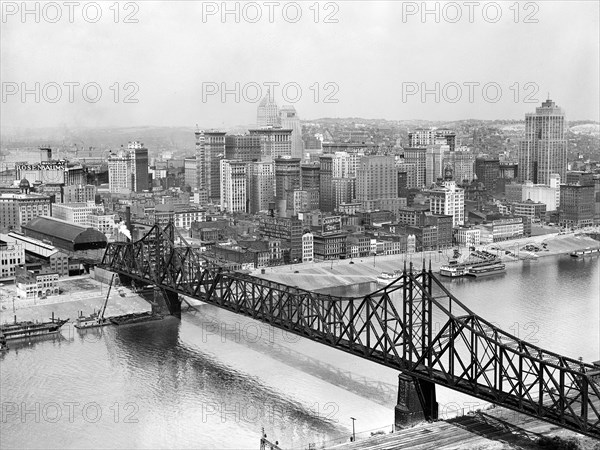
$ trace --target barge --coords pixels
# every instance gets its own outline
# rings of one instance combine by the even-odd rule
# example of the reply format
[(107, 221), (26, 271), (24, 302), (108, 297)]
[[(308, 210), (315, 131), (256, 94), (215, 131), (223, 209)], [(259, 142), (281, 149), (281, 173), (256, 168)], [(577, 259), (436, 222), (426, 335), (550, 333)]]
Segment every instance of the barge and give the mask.
[(470, 268), (466, 275), (474, 277), (481, 277), (486, 276), (493, 275), (505, 272), (506, 270), (505, 264), (499, 263), (493, 263), (493, 264), (476, 267)]
[(600, 248), (590, 249), (592, 248), (587, 248), (584, 250), (574, 251), (570, 253), (571, 258), (572, 257), (577, 257), (590, 256), (598, 254), (600, 254)]
[(124, 325), (143, 322), (159, 320), (163, 319), (163, 316), (156, 314), (152, 312), (145, 312), (141, 313), (134, 313), (118, 316), (110, 317), (109, 319), (112, 324), (117, 325)]

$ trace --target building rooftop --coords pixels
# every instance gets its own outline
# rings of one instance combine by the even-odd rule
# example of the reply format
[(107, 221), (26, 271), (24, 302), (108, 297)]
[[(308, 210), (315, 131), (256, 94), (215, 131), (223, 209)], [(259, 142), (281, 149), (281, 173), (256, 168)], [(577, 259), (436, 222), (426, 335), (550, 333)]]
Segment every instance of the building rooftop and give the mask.
[(105, 235), (99, 231), (92, 228), (88, 228), (65, 221), (50, 217), (44, 216), (38, 216), (22, 227), (26, 234), (36, 237), (46, 236), (57, 246), (62, 248), (67, 246), (69, 250), (75, 250), (89, 248), (102, 248), (106, 246), (107, 239)]

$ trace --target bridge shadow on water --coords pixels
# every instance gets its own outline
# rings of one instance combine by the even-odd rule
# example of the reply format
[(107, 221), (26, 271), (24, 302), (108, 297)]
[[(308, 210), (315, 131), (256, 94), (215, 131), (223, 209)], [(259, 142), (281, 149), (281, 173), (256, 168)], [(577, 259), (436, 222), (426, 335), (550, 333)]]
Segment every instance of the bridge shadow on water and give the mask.
[[(234, 341), (266, 356), (332, 384), (354, 394), (372, 401), (385, 407), (394, 408), (397, 402), (397, 386), (347, 370), (341, 369), (337, 366), (292, 349), (288, 346), (303, 338), (290, 334), (291, 339), (288, 345), (283, 345), (272, 339), (241, 339)], [(219, 309), (210, 305), (203, 305), (198, 312), (190, 310), (185, 319), (198, 326), (203, 327), (209, 326), (221, 329), (231, 324), (213, 315), (209, 311), (220, 311)], [(260, 336), (274, 336), (282, 331), (261, 322), (254, 321), (250, 318), (243, 318), (260, 330)], [(286, 340), (282, 334), (282, 340)], [(309, 339), (306, 343), (311, 343)]]
[(278, 435), (283, 444), (291, 436), (296, 447), (299, 442), (307, 442), (314, 438), (346, 434), (347, 430), (337, 424), (337, 418), (291, 399), (283, 393), (264, 385), (258, 380), (219, 361), (217, 357), (201, 350), (191, 342), (183, 342), (180, 335), (182, 322), (172, 316), (159, 321), (115, 327), (108, 331), (115, 338), (106, 340), (114, 364), (127, 364), (132, 377), (141, 377), (150, 390), (149, 394), (163, 409), (166, 405), (185, 406), (189, 413), (194, 413), (205, 427), (215, 422), (218, 426), (240, 427), (258, 438), (262, 426), (269, 435)]

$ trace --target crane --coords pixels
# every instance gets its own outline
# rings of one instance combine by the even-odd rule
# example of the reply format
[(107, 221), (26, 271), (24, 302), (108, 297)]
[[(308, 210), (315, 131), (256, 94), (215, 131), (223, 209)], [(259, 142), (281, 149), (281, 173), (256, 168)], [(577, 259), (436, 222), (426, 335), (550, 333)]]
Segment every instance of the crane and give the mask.
[(114, 280), (115, 275), (113, 272), (111, 279), (106, 297), (104, 302), (101, 308), (97, 313), (93, 313), (89, 316), (83, 316), (81, 312), (74, 326), (78, 329), (101, 327), (112, 323), (108, 320), (105, 320), (104, 317), (108, 300), (110, 295), (112, 285)]

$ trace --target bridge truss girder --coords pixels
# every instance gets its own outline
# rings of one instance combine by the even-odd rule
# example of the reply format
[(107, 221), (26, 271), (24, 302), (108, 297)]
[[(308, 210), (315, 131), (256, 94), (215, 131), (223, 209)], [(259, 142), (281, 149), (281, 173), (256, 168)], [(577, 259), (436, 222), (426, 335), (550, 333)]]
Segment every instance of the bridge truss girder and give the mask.
[(175, 227), (171, 224), (164, 227), (154, 226), (146, 236), (134, 243), (110, 243), (102, 262), (106, 268), (158, 287), (192, 297), (324, 344), (399, 370), (408, 375), (462, 392), (481, 399), (589, 436), (600, 438), (600, 390), (597, 367), (539, 348), (505, 332), (471, 311), (450, 293), (429, 269), (415, 270), (412, 265), (387, 286), (362, 297), (339, 297), (317, 293), (240, 273), (226, 271), (206, 260), (197, 248), (175, 245)]

